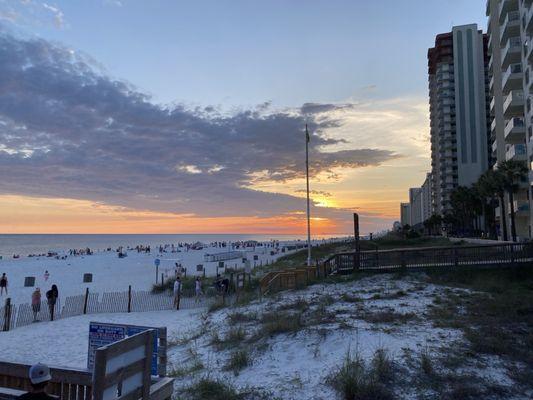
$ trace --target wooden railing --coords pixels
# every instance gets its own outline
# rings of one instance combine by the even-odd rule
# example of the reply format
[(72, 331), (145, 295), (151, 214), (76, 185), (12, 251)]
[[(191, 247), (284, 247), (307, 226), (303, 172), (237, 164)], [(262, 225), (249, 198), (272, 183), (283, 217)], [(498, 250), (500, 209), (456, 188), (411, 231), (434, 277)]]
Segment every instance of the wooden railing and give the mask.
[(261, 294), (265, 295), (282, 290), (303, 288), (320, 278), (325, 276), (324, 266), (319, 265), (317, 266), (292, 268), (276, 271), (271, 271), (260, 279), (260, 286)]
[[(52, 379), (47, 388), (47, 393), (57, 396), (62, 400), (91, 400), (92, 396), (92, 375), (88, 370), (59, 367), (50, 367)], [(0, 362), (0, 387), (25, 391), (29, 391), (31, 387), (30, 381), (28, 375), (30, 365), (5, 362)]]
[[(56, 367), (50, 366), (52, 379), (46, 389), (48, 393), (59, 397), (59, 400), (92, 400), (93, 375), (89, 370), (61, 367)], [(31, 390), (31, 384), (28, 376), (30, 365), (7, 362), (0, 361), (0, 399), (13, 400), (22, 392), (26, 392)], [(150, 387), (150, 400), (167, 400), (171, 398), (173, 391), (173, 379), (165, 377), (153, 378)]]
[(522, 265), (533, 262), (533, 243), (514, 243), (509, 244), (466, 246), (436, 247), (367, 251), (335, 254), (327, 259), (323, 264), (327, 274), (344, 274), (356, 271), (387, 271), (405, 269), (439, 268), (441, 269), (459, 267), (506, 267)]

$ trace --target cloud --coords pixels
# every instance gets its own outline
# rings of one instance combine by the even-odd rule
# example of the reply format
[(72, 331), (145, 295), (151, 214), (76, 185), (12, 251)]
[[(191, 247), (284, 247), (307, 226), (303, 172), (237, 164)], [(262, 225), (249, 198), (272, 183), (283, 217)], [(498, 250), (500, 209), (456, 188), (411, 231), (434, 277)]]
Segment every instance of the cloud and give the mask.
[[(331, 197), (332, 195), (332, 193), (325, 191), (315, 190), (311, 190), (309, 191), (311, 195), (317, 195), (327, 197)], [(308, 192), (304, 189), (300, 189), (295, 191), (297, 192), (295, 193), (304, 193)]]
[[(128, 83), (111, 79), (95, 68), (92, 60), (80, 53), (43, 40), (16, 37), (0, 30), (0, 176), (0, 194), (79, 199), (130, 208), (182, 214), (187, 213), (206, 216), (273, 216), (302, 209), (302, 199), (294, 196), (253, 190), (252, 185), (258, 180), (285, 181), (302, 178), (304, 169), (305, 127), (306, 121), (312, 133), (310, 173), (314, 177), (324, 173), (335, 176), (338, 168), (350, 169), (377, 165), (400, 156), (395, 152), (382, 148), (345, 148), (335, 151), (335, 146), (349, 146), (342, 138), (332, 138), (327, 131), (343, 126), (342, 118), (328, 115), (356, 105), (304, 105), (301, 109), (272, 110), (269, 102), (255, 108), (228, 115), (216, 112), (216, 108), (189, 109), (186, 105), (163, 106), (152, 103), (150, 97)], [(317, 208), (316, 215), (334, 217), (344, 210)], [(320, 117), (308, 116), (320, 112)]]
[(332, 111), (347, 109), (352, 109), (356, 104), (332, 104), (310, 103), (304, 103), (300, 109), (302, 114), (315, 114), (326, 113)]
[(52, 6), (46, 3), (42, 3), (43, 7), (54, 15), (54, 22), (56, 27), (59, 28), (63, 27), (64, 21), (64, 15), (62, 11), (57, 7), (56, 6)]

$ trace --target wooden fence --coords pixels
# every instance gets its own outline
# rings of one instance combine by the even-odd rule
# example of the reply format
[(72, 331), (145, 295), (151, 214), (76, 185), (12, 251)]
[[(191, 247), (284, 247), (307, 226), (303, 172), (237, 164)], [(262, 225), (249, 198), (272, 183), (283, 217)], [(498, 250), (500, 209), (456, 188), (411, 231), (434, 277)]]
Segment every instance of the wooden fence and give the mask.
[(355, 271), (391, 271), (403, 269), (413, 269), (436, 268), (442, 269), (463, 268), (511, 267), (533, 263), (533, 243), (515, 243), (508, 244), (442, 247), (435, 247), (370, 251), (363, 251), (359, 253), (341, 253), (333, 255), (323, 263), (327, 274), (346, 274)]
[[(155, 294), (149, 291), (133, 291), (130, 286), (129, 291), (117, 292), (108, 292), (101, 294), (91, 292), (87, 289), (85, 294), (65, 297), (62, 307), (59, 298), (55, 306), (54, 319), (59, 319), (86, 314), (109, 313), (159, 311), (175, 309), (174, 300), (172, 293), (163, 293)], [(35, 321), (31, 304), (27, 303), (15, 305), (7, 301), (5, 305), (0, 308), (0, 328), (5, 331), (15, 328), (28, 325)], [(213, 301), (213, 293), (209, 291), (199, 299), (195, 298), (193, 290), (182, 291), (179, 305), (180, 309), (188, 309), (207, 306)], [(50, 314), (48, 304), (43, 300), (38, 317), (39, 321), (50, 320)]]
[(325, 271), (323, 266), (319, 265), (319, 266), (292, 268), (276, 271), (272, 271), (263, 276), (260, 282), (260, 290), (262, 295), (284, 290), (303, 288), (321, 277), (325, 277)]

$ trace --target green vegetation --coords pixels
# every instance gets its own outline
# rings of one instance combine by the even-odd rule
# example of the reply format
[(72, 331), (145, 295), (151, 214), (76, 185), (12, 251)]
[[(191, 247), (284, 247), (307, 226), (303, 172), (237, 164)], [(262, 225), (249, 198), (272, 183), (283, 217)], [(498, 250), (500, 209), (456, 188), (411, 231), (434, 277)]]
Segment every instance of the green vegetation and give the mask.
[(276, 311), (277, 312), (266, 313), (262, 315), (261, 319), (262, 325), (261, 329), (258, 333), (259, 337), (271, 336), (284, 333), (292, 333), (298, 331), (303, 327), (302, 314), (301, 312), (297, 313), (282, 312)]
[(205, 376), (187, 388), (183, 393), (183, 397), (178, 396), (178, 399), (195, 400), (281, 400), (273, 397), (270, 393), (251, 387), (240, 388), (238, 389), (231, 384), (217, 379), (213, 379), (208, 376)]
[(215, 400), (240, 400), (244, 398), (238, 392), (234, 387), (220, 380), (214, 380), (207, 377), (201, 379), (196, 383), (187, 389), (188, 399), (193, 400), (202, 400), (206, 399)]
[[(362, 251), (373, 250), (385, 250), (399, 248), (428, 247), (441, 246), (451, 246), (456, 244), (443, 237), (421, 237), (407, 238), (400, 233), (394, 232), (390, 232), (384, 236), (371, 241), (365, 240), (360, 240), (360, 247)], [(322, 260), (337, 253), (350, 252), (354, 251), (354, 243), (353, 238), (351, 240), (322, 244), (312, 248), (312, 256), (313, 260)], [(286, 268), (302, 266), (306, 264), (308, 250), (304, 249), (294, 253), (280, 258), (268, 267), (263, 267), (263, 270), (274, 270)]]
[(224, 368), (225, 370), (232, 371), (237, 375), (241, 370), (247, 367), (251, 364), (251, 359), (249, 354), (247, 350), (242, 349), (236, 351), (231, 354), (230, 358)]
[(415, 313), (400, 313), (392, 311), (385, 310), (373, 312), (371, 311), (364, 311), (360, 316), (360, 318), (369, 323), (378, 324), (405, 324), (409, 322), (419, 320)]
[[(449, 290), (444, 298), (436, 299), (429, 313), (436, 326), (461, 329), (469, 343), (468, 353), (474, 357), (478, 354), (496, 355), (508, 360), (522, 363), (526, 366), (525, 370), (533, 370), (533, 276), (531, 267), (518, 269), (469, 270), (440, 273), (435, 272), (428, 274), (428, 280), (433, 283), (474, 290), (472, 291), (459, 291)], [(527, 387), (533, 390), (533, 381), (529, 380)]]
[(394, 365), (387, 352), (383, 349), (378, 349), (375, 353), (373, 358), (369, 364), (357, 353), (353, 355), (348, 352), (342, 365), (328, 377), (327, 381), (337, 392), (344, 400), (387, 400), (395, 398), (389, 388), (389, 387), (394, 378)]
[[(442, 217), (442, 221), (446, 227), (448, 232), (465, 234), (469, 236), (477, 236), (481, 233), (480, 218), (484, 218), (484, 224), (492, 240), (497, 238), (495, 218), (495, 209), (498, 205), (502, 205), (506, 208), (506, 203), (510, 208), (501, 213), (502, 219), (502, 235), (504, 240), (510, 239), (516, 242), (516, 227), (515, 222), (514, 195), (520, 190), (521, 184), (527, 179), (528, 169), (526, 161), (508, 160), (498, 164), (498, 170), (489, 169), (470, 187), (459, 186), (451, 193), (451, 201), (452, 211)], [(507, 229), (506, 215), (509, 214), (511, 231), (509, 236)], [(507, 204), (505, 200), (506, 196), (510, 200)]]

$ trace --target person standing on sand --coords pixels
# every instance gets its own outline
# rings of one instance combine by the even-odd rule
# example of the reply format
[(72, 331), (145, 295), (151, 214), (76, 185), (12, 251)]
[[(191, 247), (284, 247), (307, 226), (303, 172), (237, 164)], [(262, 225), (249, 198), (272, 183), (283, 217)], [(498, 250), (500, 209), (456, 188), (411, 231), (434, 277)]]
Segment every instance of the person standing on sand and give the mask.
[(195, 302), (199, 302), (200, 300), (200, 298), (203, 293), (202, 288), (202, 284), (200, 278), (201, 277), (196, 277), (195, 286)]
[(33, 314), (33, 322), (38, 322), (37, 318), (39, 311), (40, 313), (41, 301), (41, 295), (40, 288), (36, 288), (32, 295), (31, 301)]
[(0, 295), (2, 295), (5, 289), (6, 296), (8, 293), (8, 280), (6, 274), (7, 273), (3, 273), (0, 279)]
[(45, 282), (48, 281), (50, 275), (47, 269), (44, 274), (44, 278)]
[(58, 297), (58, 290), (57, 285), (53, 284), (50, 290), (46, 292), (46, 296), (48, 304), (50, 315), (50, 320), (53, 321), (54, 319), (54, 311), (55, 307)]
[(179, 275), (175, 280), (173, 288), (174, 300), (174, 306), (178, 309), (179, 309), (179, 305), (181, 288), (181, 281)]

